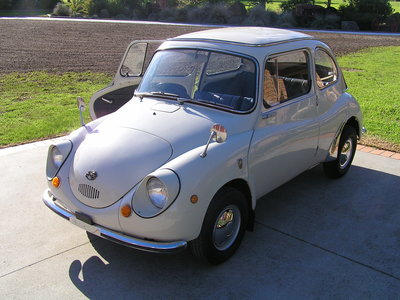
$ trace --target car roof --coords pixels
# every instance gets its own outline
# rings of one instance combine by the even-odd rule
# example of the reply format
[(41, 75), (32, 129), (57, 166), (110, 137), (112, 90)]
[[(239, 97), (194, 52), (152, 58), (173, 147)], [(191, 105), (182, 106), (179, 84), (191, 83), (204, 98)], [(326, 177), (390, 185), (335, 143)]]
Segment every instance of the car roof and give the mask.
[(240, 44), (254, 46), (259, 46), (271, 44), (280, 43), (297, 40), (314, 39), (312, 36), (298, 32), (289, 30), (264, 27), (230, 27), (226, 28), (223, 28), (200, 31), (182, 35), (168, 40), (173, 41), (209, 41), (227, 43)]

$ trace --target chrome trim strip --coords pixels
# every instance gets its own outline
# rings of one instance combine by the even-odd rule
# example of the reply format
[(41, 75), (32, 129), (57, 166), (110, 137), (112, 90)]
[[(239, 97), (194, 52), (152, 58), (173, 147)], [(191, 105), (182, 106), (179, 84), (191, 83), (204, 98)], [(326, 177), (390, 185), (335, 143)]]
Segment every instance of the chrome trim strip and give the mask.
[(96, 225), (90, 225), (77, 220), (74, 215), (55, 203), (55, 199), (48, 189), (43, 193), (42, 199), (45, 205), (55, 213), (74, 224), (100, 237), (125, 246), (136, 249), (150, 252), (163, 253), (172, 253), (182, 251), (187, 247), (187, 241), (163, 242), (151, 241), (143, 240), (119, 233), (109, 229)]

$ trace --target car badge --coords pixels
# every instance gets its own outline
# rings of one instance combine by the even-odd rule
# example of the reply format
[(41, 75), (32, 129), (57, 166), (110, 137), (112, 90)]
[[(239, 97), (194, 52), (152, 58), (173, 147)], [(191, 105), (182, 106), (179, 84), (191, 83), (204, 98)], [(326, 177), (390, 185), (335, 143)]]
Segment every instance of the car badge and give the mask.
[(95, 171), (88, 171), (85, 175), (85, 177), (89, 180), (95, 180), (97, 177), (97, 172)]

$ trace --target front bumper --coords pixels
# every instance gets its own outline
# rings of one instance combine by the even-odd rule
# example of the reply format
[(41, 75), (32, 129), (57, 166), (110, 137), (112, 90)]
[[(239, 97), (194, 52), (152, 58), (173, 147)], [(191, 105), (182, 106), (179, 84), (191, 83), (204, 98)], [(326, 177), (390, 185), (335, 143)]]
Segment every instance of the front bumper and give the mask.
[(172, 253), (182, 251), (187, 247), (187, 241), (163, 242), (149, 241), (136, 238), (108, 229), (96, 224), (90, 224), (80, 220), (72, 213), (59, 205), (55, 201), (55, 199), (47, 189), (43, 195), (42, 199), (45, 205), (57, 214), (77, 226), (87, 231), (100, 237), (125, 246), (149, 252), (166, 253)]

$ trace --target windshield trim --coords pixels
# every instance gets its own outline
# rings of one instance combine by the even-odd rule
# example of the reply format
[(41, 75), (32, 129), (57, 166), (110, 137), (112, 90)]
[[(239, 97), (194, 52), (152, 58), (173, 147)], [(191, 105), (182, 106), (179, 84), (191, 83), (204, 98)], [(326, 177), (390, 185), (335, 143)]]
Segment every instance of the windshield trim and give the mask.
[[(258, 60), (254, 57), (250, 55), (243, 53), (221, 49), (216, 49), (208, 47), (192, 47), (188, 46), (180, 47), (175, 45), (174, 47), (169, 47), (158, 49), (153, 53), (153, 58), (158, 52), (167, 51), (182, 50), (186, 50), (207, 51), (217, 53), (227, 54), (244, 58), (248, 59), (254, 63), (255, 67), (254, 76), (255, 74), (255, 82), (254, 87), (255, 91), (254, 95), (254, 102), (253, 106), (249, 109), (245, 111), (236, 110), (231, 108), (220, 105), (215, 105), (211, 103), (203, 102), (187, 98), (181, 98), (185, 101), (179, 104), (189, 103), (211, 108), (235, 114), (243, 115), (252, 113), (256, 109), (258, 105), (259, 99), (259, 73), (260, 68)], [(165, 99), (174, 101), (178, 100), (170, 97)], [(153, 98), (163, 98), (160, 96), (156, 96)], [(147, 72), (147, 69), (146, 71), (143, 76), (145, 76)], [(139, 90), (141, 84), (138, 87)], [(138, 92), (139, 95), (142, 92)]]

